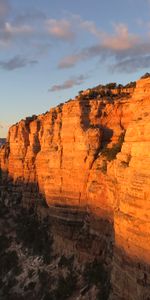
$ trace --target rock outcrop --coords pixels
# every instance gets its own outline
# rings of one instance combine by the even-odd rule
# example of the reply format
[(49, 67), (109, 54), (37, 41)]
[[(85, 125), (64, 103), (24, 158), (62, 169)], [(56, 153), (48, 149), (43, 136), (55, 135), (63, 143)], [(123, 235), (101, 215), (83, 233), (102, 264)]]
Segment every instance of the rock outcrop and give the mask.
[[(10, 128), (6, 145), (2, 146), (0, 153), (1, 183), (1, 200), (10, 205), (20, 202), (26, 207), (35, 205), (42, 215), (42, 202), (46, 201), (48, 214), (53, 221), (54, 233), (60, 236), (56, 241), (56, 248), (79, 253), (80, 258), (88, 256), (101, 258), (111, 274), (111, 284), (112, 288), (110, 299), (134, 300), (149, 299), (150, 291), (150, 194), (149, 186), (150, 180), (150, 107), (149, 103), (150, 93), (150, 78), (138, 80), (135, 88), (129, 89), (127, 93), (105, 95), (96, 99), (80, 96), (75, 99), (57, 107), (42, 115), (36, 116), (23, 120)], [(86, 245), (84, 234), (86, 230), (91, 237)], [(76, 233), (72, 234), (70, 227), (77, 228)], [(69, 248), (65, 246), (66, 238)], [(10, 188), (6, 190), (6, 184)]]
[(115, 179), (114, 190), (114, 222), (115, 240), (112, 279), (112, 283), (114, 295), (111, 299), (139, 299), (150, 299), (150, 245), (150, 167), (150, 151), (150, 107), (149, 103), (150, 83), (150, 79), (144, 79), (137, 82), (137, 87), (132, 99), (132, 104), (134, 115), (127, 128), (124, 142), (121, 150), (109, 171), (109, 175)]

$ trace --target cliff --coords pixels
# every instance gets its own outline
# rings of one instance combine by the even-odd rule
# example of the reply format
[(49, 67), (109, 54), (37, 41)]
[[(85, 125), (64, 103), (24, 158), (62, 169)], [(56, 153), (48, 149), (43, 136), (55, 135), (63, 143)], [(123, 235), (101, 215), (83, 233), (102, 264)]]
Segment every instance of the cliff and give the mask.
[[(150, 203), (150, 192), (149, 188), (150, 178), (150, 155), (149, 151), (150, 141), (150, 107), (149, 103), (150, 91), (150, 77), (137, 81), (135, 88), (122, 93), (106, 95), (92, 99), (80, 94), (75, 100), (69, 101), (52, 109), (45, 114), (31, 117), (21, 121), (10, 128), (6, 144), (1, 147), (0, 154), (1, 182), (1, 200), (8, 206), (13, 206), (20, 203), (25, 207), (35, 206), (40, 215), (48, 215), (52, 221), (52, 225), (55, 236), (55, 246), (58, 251), (66, 253), (76, 253), (79, 259), (96, 258), (102, 261), (111, 278), (111, 292), (108, 299), (119, 300), (134, 300), (149, 299), (150, 291)], [(42, 207), (45, 200), (47, 204), (47, 208)]]

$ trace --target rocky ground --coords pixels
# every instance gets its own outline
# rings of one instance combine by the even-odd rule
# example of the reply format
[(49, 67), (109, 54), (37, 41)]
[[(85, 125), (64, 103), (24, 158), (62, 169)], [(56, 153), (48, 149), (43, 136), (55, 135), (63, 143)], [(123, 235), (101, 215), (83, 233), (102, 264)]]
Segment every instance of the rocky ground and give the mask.
[(46, 218), (40, 222), (37, 217), (34, 211), (27, 212), (25, 209), (10, 210), (1, 204), (0, 215), (0, 267), (0, 300), (22, 300), (26, 299), (30, 300), (60, 300), (67, 299), (90, 300), (107, 299), (109, 287), (107, 280), (107, 274), (101, 264), (96, 260), (89, 262), (79, 262), (75, 256), (58, 255), (53, 246), (53, 239), (49, 222)]

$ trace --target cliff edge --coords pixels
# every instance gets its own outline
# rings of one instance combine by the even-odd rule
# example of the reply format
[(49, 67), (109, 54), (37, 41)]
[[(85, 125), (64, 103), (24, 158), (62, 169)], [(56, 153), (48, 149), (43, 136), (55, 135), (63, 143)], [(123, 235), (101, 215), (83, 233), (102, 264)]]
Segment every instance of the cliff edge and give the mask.
[[(0, 148), (1, 190), (1, 200), (7, 206), (15, 206), (20, 204), (26, 207), (34, 206), (41, 216), (46, 213), (52, 221), (54, 233), (60, 237), (56, 239), (56, 246), (60, 251), (78, 253), (80, 258), (91, 257), (101, 258), (110, 274), (111, 289), (109, 295), (109, 299), (118, 300), (134, 300), (149, 299), (150, 291), (150, 170), (150, 78), (145, 78), (137, 81), (135, 87), (131, 89), (100, 94), (96, 96), (88, 91), (79, 95), (76, 99), (72, 100), (53, 108), (47, 113), (22, 120), (11, 127), (8, 134), (7, 143)], [(80, 242), (71, 234), (70, 226), (84, 229), (80, 236)], [(91, 237), (88, 247), (84, 245), (84, 239), (85, 227)], [(43, 203), (47, 203), (47, 208), (45, 208)]]

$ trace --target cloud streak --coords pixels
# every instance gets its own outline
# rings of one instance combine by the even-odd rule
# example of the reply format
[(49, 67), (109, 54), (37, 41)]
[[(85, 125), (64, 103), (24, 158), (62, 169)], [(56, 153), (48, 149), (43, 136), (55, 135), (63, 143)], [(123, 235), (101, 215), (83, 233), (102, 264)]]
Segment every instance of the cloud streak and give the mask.
[[(150, 42), (149, 39), (145, 40), (136, 35), (130, 33), (127, 26), (123, 24), (118, 24), (114, 26), (115, 30), (114, 33), (110, 35), (105, 32), (99, 34), (99, 42), (92, 46), (81, 49), (80, 51), (71, 55), (62, 58), (58, 64), (58, 69), (64, 69), (71, 68), (81, 62), (95, 58), (98, 58), (101, 63), (107, 63), (110, 58), (115, 61), (113, 68), (111, 65), (110, 69), (117, 72), (132, 72), (146, 67), (146, 62), (148, 62), (148, 67), (149, 65)], [(93, 24), (87, 24), (88, 29), (93, 27)], [(95, 29), (97, 33), (97, 28), (93, 28), (95, 34)], [(125, 65), (128, 64), (128, 66)]]
[(35, 60), (29, 60), (26, 58), (22, 57), (18, 55), (17, 55), (12, 58), (6, 61), (0, 61), (0, 68), (5, 70), (8, 71), (12, 71), (18, 69), (23, 68), (29, 65), (31, 66), (36, 64), (39, 62)]
[(46, 28), (46, 29), (49, 35), (57, 39), (65, 41), (71, 41), (75, 38), (75, 34), (73, 30), (72, 31), (72, 26), (70, 21), (68, 20), (63, 19), (59, 20), (53, 19), (49, 19), (45, 22)]
[(81, 75), (80, 76), (74, 77), (71, 78), (65, 81), (64, 82), (64, 83), (56, 85), (54, 85), (48, 90), (51, 92), (55, 92), (68, 89), (72, 88), (72, 87), (80, 85), (84, 83), (84, 82), (87, 78), (87, 76)]
[(148, 68), (150, 67), (150, 56), (146, 56), (142, 57), (142, 56), (140, 57), (130, 58), (117, 63), (111, 66), (112, 73), (113, 72), (123, 72), (130, 73), (138, 71), (141, 69)]
[(6, 22), (4, 28), (4, 33), (12, 35), (22, 34), (20, 35), (25, 34), (31, 33), (33, 32), (33, 28), (32, 27), (28, 25), (14, 26), (10, 23), (8, 22)]
[[(127, 25), (121, 23), (113, 25), (113, 31), (111, 34), (96, 26), (96, 24), (92, 21), (82, 19), (80, 15), (69, 14), (62, 18), (58, 19), (50, 18), (46, 19), (46, 14), (36, 9), (29, 11), (23, 11), (19, 14), (15, 16), (10, 20), (8, 14), (10, 10), (10, 5), (9, 0), (0, 0), (0, 16), (2, 20), (0, 23), (0, 47), (17, 47), (24, 51), (25, 47), (33, 56), (40, 58), (43, 55), (48, 55), (50, 48), (55, 47), (57, 41), (70, 44), (78, 38), (82, 38), (83, 33), (87, 35), (87, 40), (90, 35), (95, 38), (95, 42), (91, 45), (85, 47), (79, 50), (75, 50), (70, 54), (60, 60), (57, 65), (58, 69), (68, 69), (73, 67), (80, 63), (96, 58), (99, 61), (109, 66), (110, 60), (114, 61), (114, 65), (109, 68), (117, 72), (125, 71), (123, 72), (130, 72), (126, 70), (129, 69), (134, 71), (134, 66), (136, 65), (138, 69), (145, 65), (145, 61), (148, 61), (148, 57), (150, 52), (150, 41), (148, 37), (142, 37), (130, 32)], [(0, 61), (0, 68), (7, 70), (13, 70), (34, 64), (30, 60), (26, 59), (22, 53), (22, 57), (17, 55), (8, 61)], [(125, 62), (128, 62), (129, 68), (125, 67)], [(72, 45), (80, 45), (76, 43)], [(138, 61), (139, 58), (140, 64)]]
[(96, 45), (82, 49), (81, 51), (75, 54), (65, 57), (59, 62), (58, 67), (59, 69), (63, 69), (70, 68), (76, 65), (78, 62), (86, 60), (100, 55), (105, 54), (104, 49), (101, 45), (97, 44)]
[(5, 22), (0, 30), (0, 43), (4, 45), (6, 45), (11, 41), (16, 39), (17, 38), (21, 38), (27, 36), (31, 36), (31, 33), (32, 35), (34, 31), (32, 27), (28, 25), (22, 24), (24, 25), (14, 25), (9, 22)]
[(13, 46), (13, 44), (16, 44), (16, 41), (21, 41), (21, 44), (24, 44), (24, 39), (25, 37), (29, 39), (29, 38), (33, 37), (34, 31), (34, 29), (29, 25), (24, 24), (16, 25), (9, 23), (11, 22), (6, 22), (1, 26), (0, 31), (0, 46), (7, 47)]
[(101, 32), (101, 40), (98, 44), (83, 49), (79, 52), (75, 54), (65, 57), (59, 62), (58, 67), (60, 69), (73, 67), (75, 64), (83, 60), (85, 60), (98, 56), (106, 56), (104, 57), (111, 56), (115, 56), (123, 54), (124, 55), (126, 51), (131, 49), (138, 44), (139, 40), (137, 36), (129, 34), (127, 26), (126, 26), (122, 24), (118, 24), (118, 27), (116, 24), (115, 29), (115, 33), (111, 35), (107, 35), (109, 34), (103, 32), (103, 35)]

